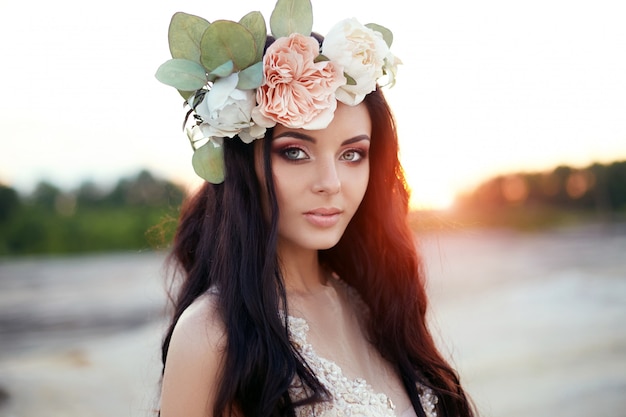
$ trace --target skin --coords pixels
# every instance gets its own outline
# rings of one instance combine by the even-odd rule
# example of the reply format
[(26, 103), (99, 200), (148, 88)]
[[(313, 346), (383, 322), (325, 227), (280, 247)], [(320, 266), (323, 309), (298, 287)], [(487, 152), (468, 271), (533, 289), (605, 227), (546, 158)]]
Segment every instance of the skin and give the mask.
[[(274, 128), (271, 150), (272, 168), (279, 210), (278, 233), (278, 256), (286, 288), (290, 315), (306, 318), (310, 329), (306, 337), (318, 354), (339, 364), (347, 378), (363, 378), (372, 384), (373, 391), (386, 393), (395, 404), (398, 416), (411, 405), (391, 365), (384, 361), (367, 340), (356, 310), (345, 287), (318, 263), (318, 250), (330, 248), (338, 242), (362, 200), (367, 188), (370, 167), (368, 156), (372, 123), (364, 103), (353, 107), (339, 104), (332, 122), (327, 128), (320, 130), (290, 129), (279, 125)], [(224, 342), (224, 326), (217, 313), (215, 295), (207, 294), (194, 302), (182, 315), (173, 333), (163, 379), (161, 403), (161, 417), (204, 417), (212, 415), (212, 407), (219, 380)], [(255, 145), (257, 174), (262, 180), (262, 144), (258, 140)]]
[[(280, 215), (278, 225), (278, 251), (287, 288), (295, 292), (304, 291), (327, 279), (317, 264), (317, 250), (330, 248), (338, 242), (362, 200), (369, 180), (369, 152), (371, 129), (370, 117), (364, 104), (352, 107), (339, 103), (332, 122), (326, 129), (318, 130), (290, 129), (280, 125), (275, 126), (271, 149), (273, 176)], [(259, 158), (257, 158), (257, 175), (262, 178), (263, 174)], [(260, 156), (260, 142), (257, 149)]]

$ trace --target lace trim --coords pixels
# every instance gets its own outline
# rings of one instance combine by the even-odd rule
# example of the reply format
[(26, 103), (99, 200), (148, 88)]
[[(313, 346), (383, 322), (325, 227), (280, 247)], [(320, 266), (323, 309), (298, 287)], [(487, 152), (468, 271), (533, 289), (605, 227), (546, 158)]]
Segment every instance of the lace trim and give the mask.
[[(333, 396), (332, 400), (299, 407), (295, 410), (297, 417), (308, 417), (312, 416), (327, 417), (397, 417), (395, 413), (396, 406), (385, 393), (376, 393), (364, 378), (348, 379), (336, 363), (318, 356), (311, 345), (307, 341), (306, 335), (310, 329), (305, 319), (288, 315), (287, 320), (292, 341), (308, 364), (315, 372), (316, 376)], [(418, 384), (420, 402), (425, 413), (426, 417), (437, 417), (436, 406), (438, 399), (431, 389)], [(369, 310), (357, 292), (349, 285), (342, 280), (337, 278), (347, 291), (350, 298), (356, 302), (358, 307), (364, 315), (368, 314)], [(307, 398), (310, 394), (301, 382), (296, 378), (290, 387), (290, 396), (295, 400)], [(213, 294), (219, 294), (218, 288), (212, 287), (206, 292)], [(282, 318), (284, 313), (281, 311)]]
[[(395, 411), (396, 407), (388, 396), (383, 393), (376, 393), (369, 383), (362, 378), (349, 379), (343, 373), (340, 367), (334, 362), (318, 356), (311, 345), (307, 341), (306, 335), (309, 329), (308, 323), (303, 318), (288, 316), (289, 330), (294, 344), (320, 381), (331, 393), (333, 397), (332, 401), (325, 402), (299, 407), (296, 411), (296, 415), (300, 417), (315, 415), (316, 416), (365, 416), (396, 417)], [(420, 401), (427, 417), (437, 417), (436, 408), (437, 398), (429, 388), (420, 386)], [(293, 400), (305, 399), (308, 395), (300, 381), (294, 381), (290, 390)]]

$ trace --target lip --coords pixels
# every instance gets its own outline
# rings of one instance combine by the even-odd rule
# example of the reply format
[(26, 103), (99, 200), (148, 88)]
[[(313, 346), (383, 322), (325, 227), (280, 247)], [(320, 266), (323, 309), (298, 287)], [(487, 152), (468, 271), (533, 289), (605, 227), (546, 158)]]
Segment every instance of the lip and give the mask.
[(343, 212), (342, 210), (335, 208), (318, 208), (313, 210), (303, 213), (306, 220), (313, 225), (317, 227), (327, 228), (333, 226), (337, 224)]

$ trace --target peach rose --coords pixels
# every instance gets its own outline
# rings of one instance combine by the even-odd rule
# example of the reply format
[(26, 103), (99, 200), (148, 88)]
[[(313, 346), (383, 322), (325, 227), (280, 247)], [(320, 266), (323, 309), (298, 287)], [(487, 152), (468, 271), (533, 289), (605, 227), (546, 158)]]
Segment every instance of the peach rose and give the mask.
[(337, 104), (335, 93), (338, 88), (346, 83), (342, 67), (335, 63), (329, 61), (313, 62), (319, 54), (319, 44), (314, 38), (297, 33), (276, 40), (267, 50), (264, 56), (264, 84), (258, 88), (256, 98), (257, 104), (252, 113), (253, 120), (259, 125), (267, 128), (272, 127), (277, 123), (291, 128), (320, 129), (327, 127), (333, 117)]

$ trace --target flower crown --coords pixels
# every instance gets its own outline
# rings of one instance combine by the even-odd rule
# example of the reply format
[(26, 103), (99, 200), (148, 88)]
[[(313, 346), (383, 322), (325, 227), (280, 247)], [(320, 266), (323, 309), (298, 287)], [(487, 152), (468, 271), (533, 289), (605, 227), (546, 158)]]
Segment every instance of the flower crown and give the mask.
[(357, 105), (376, 88), (379, 79), (386, 77), (385, 85), (393, 85), (399, 61), (390, 51), (393, 35), (387, 28), (376, 24), (362, 25), (354, 18), (341, 21), (332, 28), (321, 43), (312, 35), (313, 14), (310, 0), (278, 0), (269, 20), (271, 33), (275, 40), (266, 50), (267, 29), (264, 18), (259, 11), (250, 12), (239, 21), (217, 20), (211, 23), (200, 17), (180, 12), (173, 15), (169, 28), (168, 37), (172, 58), (161, 65), (156, 72), (156, 78), (163, 83), (176, 88), (190, 108), (186, 121), (192, 113), (195, 123), (185, 129), (194, 151), (192, 162), (195, 172), (202, 178), (212, 183), (220, 183), (224, 180), (223, 139), (237, 136), (246, 143), (264, 137), (266, 129), (278, 123), (291, 128), (324, 129), (332, 121), (338, 101), (351, 106)]

